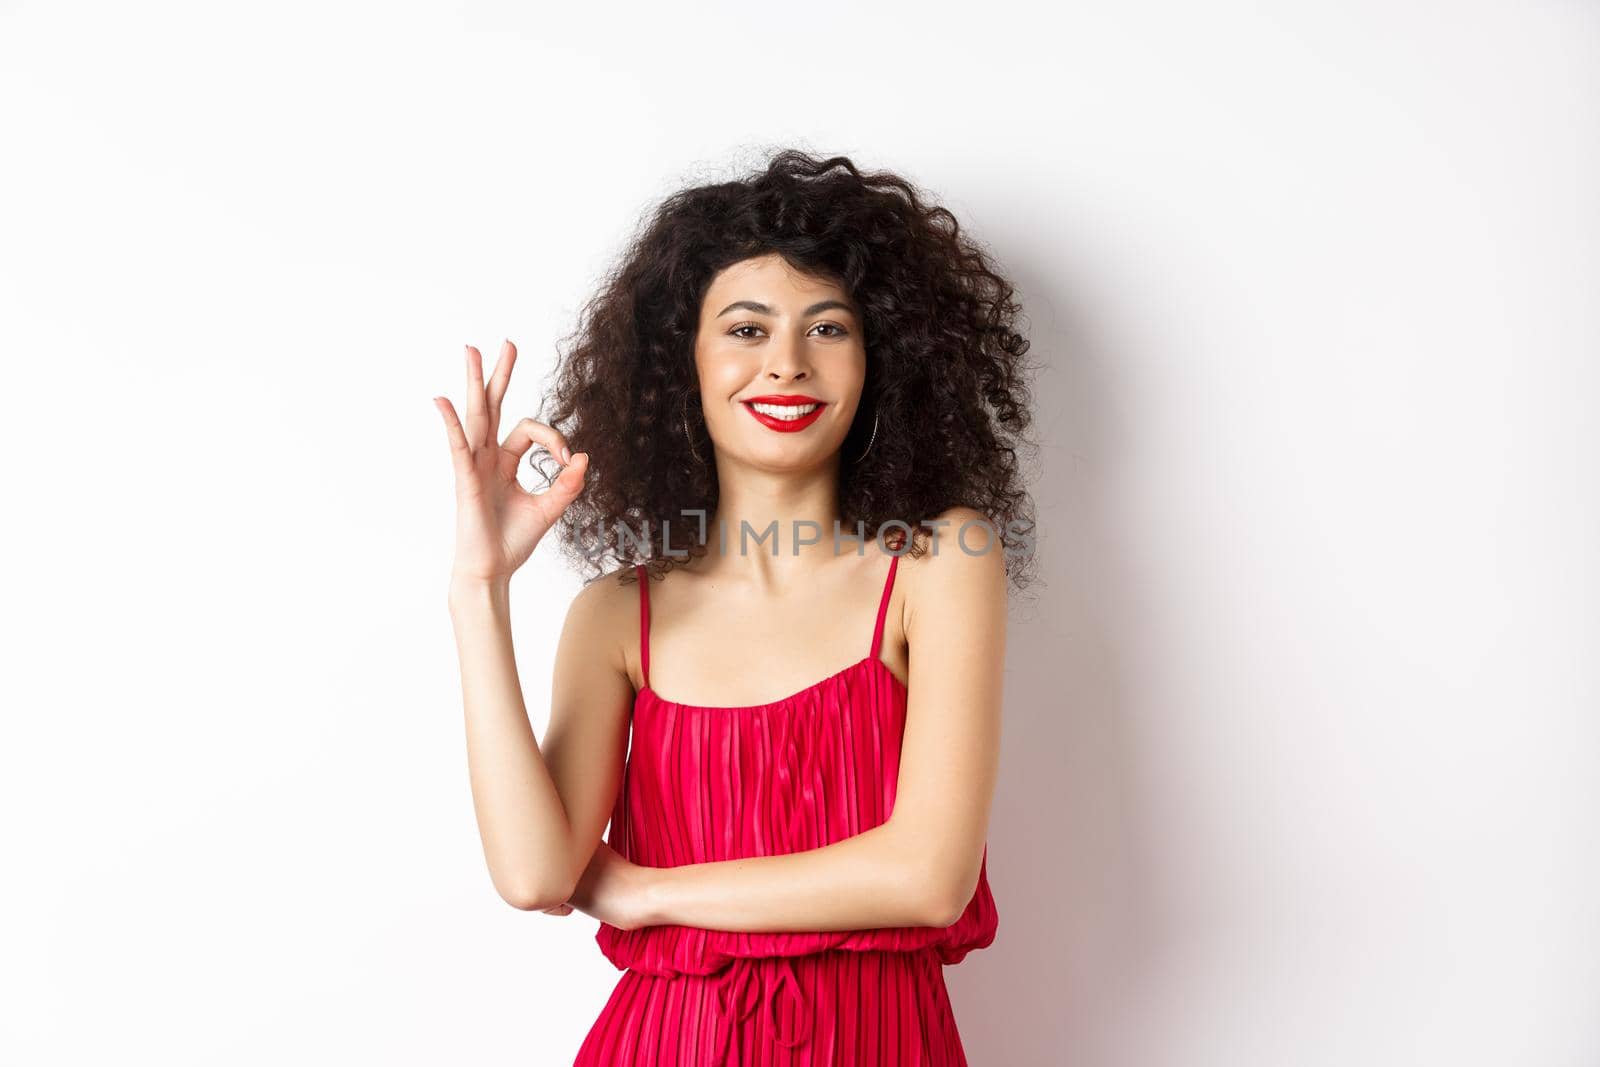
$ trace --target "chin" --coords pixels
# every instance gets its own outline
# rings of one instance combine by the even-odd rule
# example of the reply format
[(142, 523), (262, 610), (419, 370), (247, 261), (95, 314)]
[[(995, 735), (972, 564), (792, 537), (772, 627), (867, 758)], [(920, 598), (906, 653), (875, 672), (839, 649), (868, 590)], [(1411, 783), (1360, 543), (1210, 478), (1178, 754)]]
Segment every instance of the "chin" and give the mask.
[(750, 466), (766, 471), (779, 472), (791, 471), (796, 472), (811, 471), (828, 464), (837, 454), (838, 448), (804, 447), (779, 442), (775, 448), (771, 442), (762, 448), (752, 448), (745, 451), (741, 459)]

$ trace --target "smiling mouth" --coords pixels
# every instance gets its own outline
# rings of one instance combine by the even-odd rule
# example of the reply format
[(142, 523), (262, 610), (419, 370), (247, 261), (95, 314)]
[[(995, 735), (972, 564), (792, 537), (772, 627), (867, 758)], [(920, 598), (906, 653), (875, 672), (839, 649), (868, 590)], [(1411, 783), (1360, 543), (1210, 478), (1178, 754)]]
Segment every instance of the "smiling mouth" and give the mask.
[(743, 405), (762, 426), (780, 432), (797, 432), (813, 424), (827, 405), (823, 402), (811, 400), (782, 403), (764, 400), (742, 401)]
[(821, 403), (784, 404), (745, 402), (753, 410), (770, 416), (788, 421), (796, 420), (820, 408)]

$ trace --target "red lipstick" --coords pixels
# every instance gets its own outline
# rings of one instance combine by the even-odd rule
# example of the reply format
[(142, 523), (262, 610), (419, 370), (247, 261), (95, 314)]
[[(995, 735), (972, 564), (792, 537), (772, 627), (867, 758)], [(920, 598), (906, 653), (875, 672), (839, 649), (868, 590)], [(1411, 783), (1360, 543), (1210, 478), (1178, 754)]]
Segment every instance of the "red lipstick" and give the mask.
[[(741, 404), (763, 425), (778, 432), (791, 433), (805, 429), (819, 418), (825, 408), (825, 403), (813, 397), (795, 394), (791, 395), (765, 395), (745, 399)], [(754, 403), (779, 407), (794, 407), (816, 405), (813, 411), (795, 418), (784, 418), (758, 411), (753, 407)]]

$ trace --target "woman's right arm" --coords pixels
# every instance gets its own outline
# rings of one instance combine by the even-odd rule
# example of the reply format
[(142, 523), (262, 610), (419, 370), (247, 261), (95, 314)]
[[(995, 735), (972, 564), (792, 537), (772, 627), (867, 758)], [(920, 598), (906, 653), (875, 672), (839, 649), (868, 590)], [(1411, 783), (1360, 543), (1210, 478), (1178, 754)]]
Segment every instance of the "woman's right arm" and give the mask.
[(514, 656), (506, 585), (452, 580), (449, 601), (460, 663), (471, 790), (486, 861), (497, 892), (513, 906), (528, 910), (550, 909), (567, 901), (597, 847), (617, 794), (626, 751), (632, 687), (613, 637), (619, 631), (606, 619), (608, 582), (594, 582), (581, 591), (569, 609), (556, 655), (550, 719), (542, 743), (535, 738), (525, 707)]
[[(490, 383), (484, 385), (479, 352), (467, 346), (467, 419), (464, 427), (447, 398), (435, 397), (450, 443), (457, 498), (456, 546), (448, 599), (459, 659), (473, 803), (486, 859), (495, 890), (513, 906), (530, 910), (555, 908), (567, 900), (593, 855), (617, 792), (627, 741), (628, 709), (632, 688), (609, 615), (620, 601), (599, 581), (582, 590), (568, 611), (557, 654), (550, 720), (542, 747), (533, 735), (516, 667), (510, 624), (509, 579), (583, 487), (587, 455), (570, 455), (560, 431), (531, 419), (522, 419), (500, 445), (495, 443), (500, 411), (516, 352), (508, 340)], [(536, 441), (567, 464), (548, 490), (536, 496), (522, 489), (515, 476), (522, 457)]]

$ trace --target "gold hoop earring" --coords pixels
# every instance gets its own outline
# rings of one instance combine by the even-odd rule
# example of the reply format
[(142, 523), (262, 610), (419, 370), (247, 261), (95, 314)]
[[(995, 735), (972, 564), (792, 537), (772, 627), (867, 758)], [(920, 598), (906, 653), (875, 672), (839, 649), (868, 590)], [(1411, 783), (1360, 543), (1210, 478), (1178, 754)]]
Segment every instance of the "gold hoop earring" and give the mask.
[(876, 434), (878, 427), (878, 414), (875, 412), (873, 429), (869, 438), (868, 444), (861, 454), (857, 457), (855, 462), (859, 463), (867, 455), (875, 441)]
[(687, 404), (688, 394), (685, 392), (681, 405), (681, 419), (685, 436), (690, 452), (697, 464), (704, 464), (703, 460), (696, 449), (690, 433), (687, 417)]

